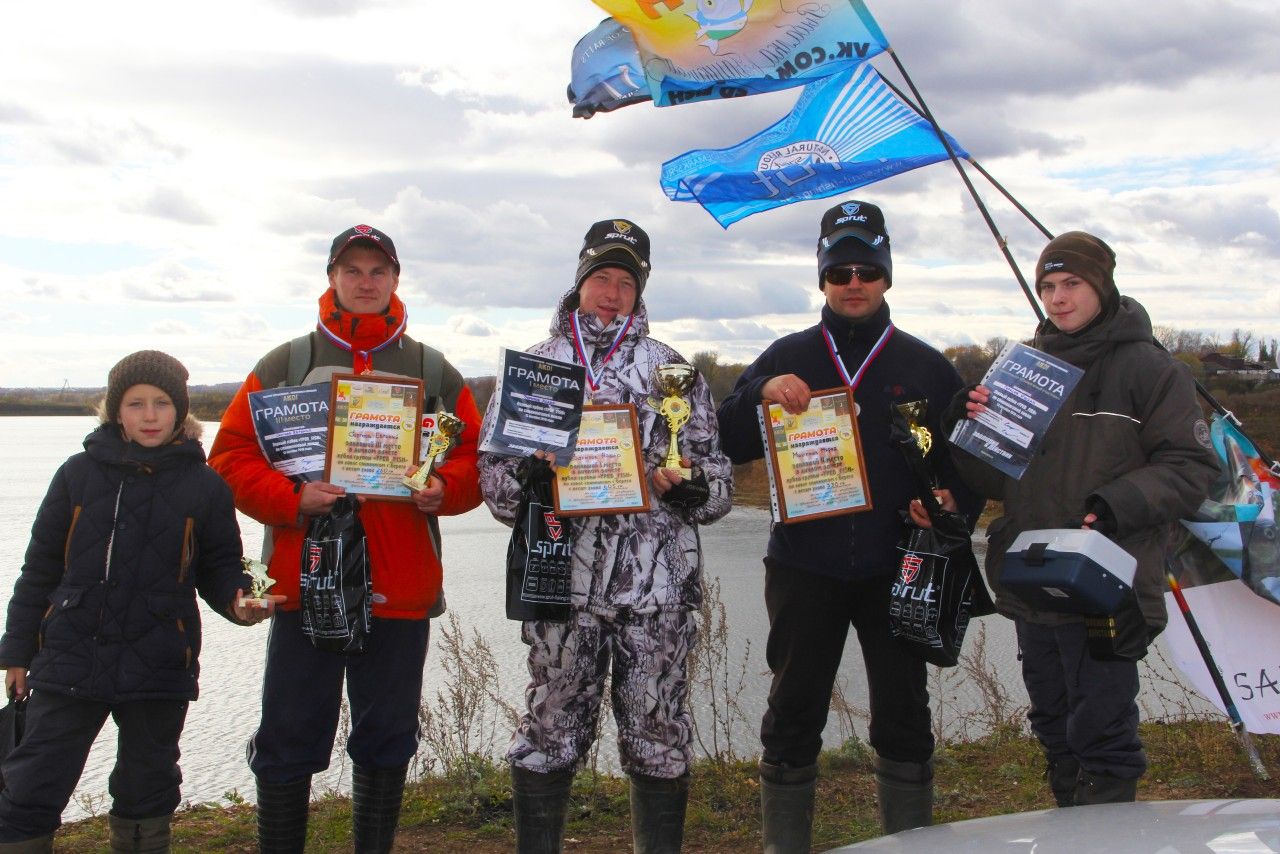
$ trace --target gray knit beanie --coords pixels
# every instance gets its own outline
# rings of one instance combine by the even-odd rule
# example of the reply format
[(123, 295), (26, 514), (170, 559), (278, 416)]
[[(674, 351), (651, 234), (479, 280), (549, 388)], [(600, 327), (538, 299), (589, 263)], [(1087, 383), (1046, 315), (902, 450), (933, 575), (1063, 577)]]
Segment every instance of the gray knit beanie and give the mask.
[(120, 360), (109, 372), (107, 392), (104, 407), (106, 417), (113, 422), (119, 422), (119, 410), (124, 393), (133, 386), (140, 384), (148, 384), (161, 389), (171, 398), (176, 410), (175, 428), (181, 428), (189, 409), (189, 397), (186, 383), (189, 377), (187, 369), (175, 358), (163, 352), (155, 350), (146, 350), (133, 353)]

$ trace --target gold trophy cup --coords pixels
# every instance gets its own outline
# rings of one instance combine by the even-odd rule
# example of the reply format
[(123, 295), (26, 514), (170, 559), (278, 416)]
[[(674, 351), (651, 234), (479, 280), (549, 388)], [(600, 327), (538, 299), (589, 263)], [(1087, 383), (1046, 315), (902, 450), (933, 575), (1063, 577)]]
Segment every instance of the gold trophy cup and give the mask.
[(916, 445), (920, 452), (920, 469), (918, 473), (926, 477), (930, 489), (936, 489), (938, 485), (938, 479), (932, 468), (925, 460), (932, 447), (932, 435), (930, 431), (923, 423), (926, 416), (928, 404), (927, 400), (920, 400), (895, 405), (905, 420)]
[(932, 434), (923, 424), (926, 415), (928, 403), (925, 399), (896, 405), (897, 409), (902, 413), (908, 424), (911, 432), (922, 454), (927, 456), (932, 446)]
[(414, 492), (424, 489), (435, 464), (445, 456), (465, 427), (465, 422), (451, 413), (441, 411), (436, 414), (436, 430), (429, 441), (424, 461), (414, 473), (403, 478), (401, 483)]
[(691, 469), (683, 466), (682, 457), (677, 444), (678, 431), (690, 420), (691, 408), (687, 400), (683, 397), (693, 386), (697, 376), (697, 370), (689, 364), (677, 363), (658, 365), (654, 372), (653, 377), (656, 386), (664, 395), (659, 411), (667, 420), (670, 431), (669, 449), (662, 467), (677, 470), (686, 481), (692, 477)]
[(244, 604), (262, 607), (265, 603), (263, 598), (267, 593), (268, 589), (276, 583), (275, 579), (270, 578), (268, 574), (268, 566), (262, 562), (246, 557), (241, 559), (244, 574), (249, 575), (251, 579), (250, 591), (247, 597), (242, 600)]

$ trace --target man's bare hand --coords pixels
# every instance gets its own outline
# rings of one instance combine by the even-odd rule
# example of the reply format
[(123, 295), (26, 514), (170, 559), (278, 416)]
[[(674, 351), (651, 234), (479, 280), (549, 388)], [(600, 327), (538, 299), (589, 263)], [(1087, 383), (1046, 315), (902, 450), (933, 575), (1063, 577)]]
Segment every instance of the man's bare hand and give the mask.
[[(433, 473), (428, 478), (426, 486), (421, 490), (411, 492), (411, 496), (416, 507), (425, 514), (434, 514), (438, 512), (442, 504), (444, 493), (444, 481)], [(412, 472), (412, 468), (407, 473)]]
[(762, 390), (763, 398), (781, 405), (785, 411), (791, 414), (798, 414), (808, 408), (811, 395), (811, 391), (807, 383), (794, 374), (786, 374), (774, 377), (766, 382)]
[(331, 511), (334, 504), (339, 497), (345, 494), (345, 488), (322, 482), (308, 482), (302, 486), (299, 513), (304, 516), (321, 516)]

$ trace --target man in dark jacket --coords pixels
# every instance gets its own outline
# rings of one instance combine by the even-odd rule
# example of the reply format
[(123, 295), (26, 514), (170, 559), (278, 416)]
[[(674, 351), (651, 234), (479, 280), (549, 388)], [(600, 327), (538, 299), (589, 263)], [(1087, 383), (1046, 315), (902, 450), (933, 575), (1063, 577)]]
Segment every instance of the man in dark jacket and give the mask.
[[(826, 300), (819, 324), (776, 341), (747, 369), (718, 411), (723, 448), (736, 464), (760, 458), (764, 452), (756, 413), (763, 399), (778, 403), (791, 414), (805, 410), (812, 391), (846, 385), (853, 390), (872, 507), (864, 512), (773, 526), (764, 565), (770, 629), (766, 656), (774, 676), (762, 728), (761, 790), (765, 851), (808, 851), (818, 756), (834, 683), (850, 622), (858, 632), (870, 689), (870, 742), (876, 753), (876, 776), (882, 825), (888, 832), (931, 823), (933, 741), (924, 663), (889, 636), (889, 596), (899, 557), (897, 549), (913, 481), (902, 453), (890, 443), (890, 406), (899, 403), (927, 401), (927, 428), (940, 437), (938, 415), (962, 384), (957, 372), (938, 351), (893, 326), (884, 296), (893, 281), (890, 243), (882, 213), (874, 204), (852, 201), (831, 208), (823, 217), (817, 251), (819, 284)], [(943, 441), (935, 441), (929, 459), (944, 485), (958, 487)], [(964, 512), (975, 515), (979, 504), (965, 492), (960, 494)]]
[[(1059, 806), (1135, 800), (1137, 782), (1148, 765), (1138, 733), (1138, 659), (1165, 624), (1163, 546), (1168, 526), (1200, 505), (1218, 468), (1188, 369), (1153, 343), (1151, 320), (1140, 303), (1119, 295), (1114, 280), (1115, 254), (1103, 240), (1078, 230), (1060, 235), (1046, 246), (1035, 269), (1035, 284), (1048, 316), (1036, 331), (1034, 347), (1085, 370), (1083, 376), (1050, 426), (1037, 453), (1020, 479), (1014, 480), (966, 453), (955, 454), (964, 480), (987, 497), (1003, 499), (1004, 515), (989, 525), (986, 567), (999, 611), (1015, 620), (1024, 679), (1031, 703), (1028, 719), (1047, 757), (1049, 782)], [(1035, 610), (1001, 584), (1005, 552), (1021, 532), (1083, 525), (1107, 535), (1137, 560), (1134, 606), (1116, 616), (1119, 623), (1136, 622), (1140, 638), (1123, 660), (1102, 660), (1090, 654), (1084, 617)], [(989, 400), (989, 390), (979, 385), (961, 397), (947, 415), (975, 417)]]

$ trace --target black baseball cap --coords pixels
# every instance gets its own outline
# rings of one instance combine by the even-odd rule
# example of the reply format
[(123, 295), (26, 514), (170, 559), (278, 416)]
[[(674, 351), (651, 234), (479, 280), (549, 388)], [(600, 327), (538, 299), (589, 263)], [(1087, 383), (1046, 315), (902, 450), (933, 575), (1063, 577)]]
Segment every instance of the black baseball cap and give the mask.
[(873, 204), (850, 199), (828, 210), (823, 216), (817, 250), (819, 285), (821, 289), (826, 271), (832, 267), (853, 264), (873, 265), (883, 269), (887, 284), (892, 282), (892, 264), (889, 239), (882, 211)]
[(595, 270), (607, 266), (616, 266), (628, 270), (636, 279), (638, 295), (643, 289), (651, 269), (650, 258), (650, 240), (646, 232), (632, 221), (624, 219), (610, 219), (594, 223), (587, 232), (580, 252), (575, 284), (578, 285)]
[(394, 244), (390, 237), (381, 231), (368, 225), (361, 224), (351, 227), (334, 238), (331, 247), (326, 268), (326, 274), (330, 271), (342, 253), (351, 244), (358, 241), (362, 241), (383, 252), (393, 262), (397, 275), (400, 271), (400, 265)]

